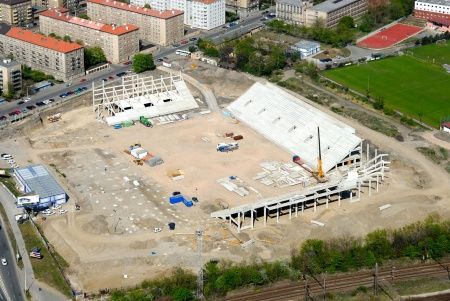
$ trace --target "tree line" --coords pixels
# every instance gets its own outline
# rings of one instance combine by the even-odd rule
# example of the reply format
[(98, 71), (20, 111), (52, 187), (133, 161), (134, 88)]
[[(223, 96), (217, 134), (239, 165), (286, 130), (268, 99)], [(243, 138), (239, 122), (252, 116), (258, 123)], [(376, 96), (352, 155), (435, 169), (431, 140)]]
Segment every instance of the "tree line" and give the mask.
[[(374, 231), (361, 238), (347, 236), (329, 240), (310, 239), (305, 241), (299, 248), (292, 250), (290, 259), (285, 261), (267, 262), (233, 263), (225, 261), (207, 263), (204, 268), (204, 294), (209, 297), (223, 296), (232, 290), (252, 285), (259, 286), (275, 282), (284, 279), (296, 280), (306, 273), (316, 274), (354, 271), (364, 268), (373, 268), (376, 262), (381, 265), (388, 260), (409, 259), (415, 260), (438, 259), (450, 254), (450, 220), (441, 221), (436, 217), (430, 216), (426, 220), (414, 223), (398, 229), (387, 229)], [(196, 287), (196, 276), (183, 270), (176, 269), (172, 276), (152, 281), (145, 281), (139, 286), (128, 291), (118, 290), (111, 293), (111, 300), (147, 300), (152, 301), (159, 297), (168, 296), (175, 301), (186, 301), (195, 300), (193, 292)]]

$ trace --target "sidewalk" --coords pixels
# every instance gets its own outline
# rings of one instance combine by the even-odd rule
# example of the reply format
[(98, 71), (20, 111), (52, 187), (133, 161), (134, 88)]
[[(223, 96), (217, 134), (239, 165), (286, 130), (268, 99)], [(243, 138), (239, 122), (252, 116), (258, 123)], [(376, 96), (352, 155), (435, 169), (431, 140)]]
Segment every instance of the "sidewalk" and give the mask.
[[(17, 208), (15, 204), (15, 199), (11, 193), (2, 185), (0, 185), (0, 200), (8, 216), (8, 220), (11, 225), (12, 230), (16, 239), (18, 249), (22, 259), (24, 267), (22, 270), (18, 270), (19, 277), (21, 281), (20, 285), (24, 291), (25, 283), (32, 296), (32, 300), (41, 301), (60, 301), (69, 300), (68, 298), (58, 292), (54, 289), (49, 287), (45, 284), (41, 283), (35, 279), (30, 259), (24, 241), (17, 223), (14, 216), (17, 214), (22, 213), (22, 210)], [(26, 279), (24, 278), (26, 273)]]

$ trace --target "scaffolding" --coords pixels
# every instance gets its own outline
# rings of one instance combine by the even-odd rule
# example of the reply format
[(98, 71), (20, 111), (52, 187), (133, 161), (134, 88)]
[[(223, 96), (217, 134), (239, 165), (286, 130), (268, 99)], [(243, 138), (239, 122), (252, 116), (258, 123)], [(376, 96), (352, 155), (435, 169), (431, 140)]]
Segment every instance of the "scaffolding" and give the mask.
[(360, 199), (362, 187), (367, 187), (369, 197), (374, 189), (378, 191), (380, 183), (384, 182), (385, 178), (385, 173), (389, 171), (389, 167), (388, 154), (377, 154), (375, 149), (375, 155), (371, 160), (369, 157), (369, 146), (367, 146), (367, 160), (364, 164), (360, 161), (355, 167), (348, 172), (346, 176), (338, 180), (317, 185), (304, 190), (271, 198), (258, 200), (258, 201), (211, 213), (211, 217), (227, 220), (231, 229), (233, 225), (237, 226), (237, 232), (247, 229), (253, 229), (256, 221), (258, 217), (263, 217), (264, 226), (266, 226), (268, 217), (276, 217), (277, 224), (281, 215), (288, 214), (290, 220), (293, 216), (297, 217), (299, 213), (303, 214), (306, 209), (312, 208), (315, 212), (318, 205), (325, 205), (327, 209), (330, 202), (338, 201), (339, 207), (343, 198), (349, 198), (352, 202)]
[(192, 109), (198, 107), (192, 95), (188, 89), (181, 75), (170, 74), (169, 76), (157, 78), (150, 76), (142, 77), (138, 75), (134, 75), (122, 76), (120, 85), (106, 86), (104, 81), (100, 86), (95, 86), (95, 83), (92, 84), (93, 98), (93, 109), (96, 114), (97, 120), (105, 120), (112, 116), (115, 116), (121, 113), (130, 112), (131, 119), (135, 120), (137, 115), (141, 114), (148, 118), (171, 113)]

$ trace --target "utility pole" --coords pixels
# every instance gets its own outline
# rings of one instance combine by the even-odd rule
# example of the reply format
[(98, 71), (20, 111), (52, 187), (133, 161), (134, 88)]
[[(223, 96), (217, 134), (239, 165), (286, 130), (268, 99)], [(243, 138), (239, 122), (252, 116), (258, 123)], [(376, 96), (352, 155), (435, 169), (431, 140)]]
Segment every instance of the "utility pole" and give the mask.
[(196, 296), (199, 299), (203, 299), (203, 279), (204, 281), (203, 272), (202, 249), (203, 235), (203, 231), (199, 228), (196, 232), (197, 242), (197, 246), (198, 266), (197, 285), (197, 289)]
[(375, 266), (374, 281), (374, 291), (375, 295), (378, 295), (378, 264), (377, 262)]

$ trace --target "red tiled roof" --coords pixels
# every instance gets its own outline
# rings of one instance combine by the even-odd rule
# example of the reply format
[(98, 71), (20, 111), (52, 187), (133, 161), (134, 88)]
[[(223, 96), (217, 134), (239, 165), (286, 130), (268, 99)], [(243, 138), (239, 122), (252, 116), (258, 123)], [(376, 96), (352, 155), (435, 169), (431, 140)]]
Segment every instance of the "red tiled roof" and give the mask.
[(137, 13), (154, 17), (164, 19), (168, 19), (180, 15), (184, 14), (184, 12), (180, 10), (175, 9), (171, 10), (160, 11), (146, 8), (113, 0), (86, 0), (89, 2), (107, 6), (128, 11)]
[(12, 27), (5, 35), (9, 37), (13, 38), (33, 44), (60, 52), (64, 53), (68, 53), (83, 48), (81, 45), (74, 43), (62, 41), (52, 37), (47, 37), (41, 34), (35, 33), (29, 30), (23, 29), (16, 27)]
[(450, 26), (450, 19), (448, 19), (441, 17), (431, 17), (429, 20), (429, 21), (440, 24), (440, 25), (449, 26)]
[(102, 5), (104, 5), (140, 14), (162, 19), (167, 19), (184, 14), (182, 10), (173, 9), (160, 11), (155, 9), (151, 9), (140, 6), (138, 6), (131, 4), (127, 4), (119, 1), (111, 0), (88, 0), (86, 1)]
[(441, 127), (449, 128), (450, 130), (450, 122), (442, 122), (441, 125)]
[(63, 13), (59, 10), (55, 9), (50, 9), (38, 14), (44, 16), (55, 19), (82, 26), (96, 30), (105, 32), (116, 35), (120, 35), (137, 30), (138, 28), (136, 25), (126, 24), (118, 26), (107, 25), (102, 23), (71, 16), (67, 13)]

